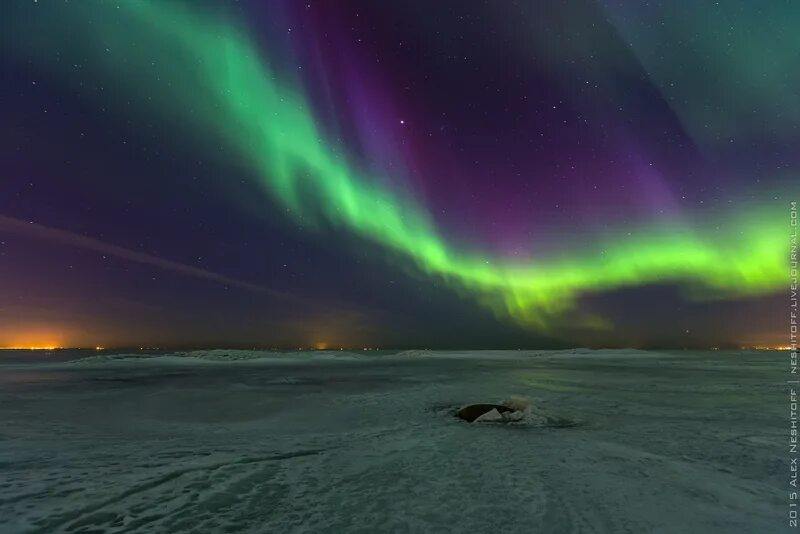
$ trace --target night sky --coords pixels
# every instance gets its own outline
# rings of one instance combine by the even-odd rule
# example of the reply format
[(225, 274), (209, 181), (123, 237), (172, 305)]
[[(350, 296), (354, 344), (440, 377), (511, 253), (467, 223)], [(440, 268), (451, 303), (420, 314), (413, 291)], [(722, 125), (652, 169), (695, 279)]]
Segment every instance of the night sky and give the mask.
[(318, 347), (551, 348), (574, 346), (699, 347), (785, 344), (788, 300), (789, 202), (800, 199), (800, 2), (787, 1), (425, 1), (115, 2), (23, 0), (2, 2), (0, 120), (0, 346)]

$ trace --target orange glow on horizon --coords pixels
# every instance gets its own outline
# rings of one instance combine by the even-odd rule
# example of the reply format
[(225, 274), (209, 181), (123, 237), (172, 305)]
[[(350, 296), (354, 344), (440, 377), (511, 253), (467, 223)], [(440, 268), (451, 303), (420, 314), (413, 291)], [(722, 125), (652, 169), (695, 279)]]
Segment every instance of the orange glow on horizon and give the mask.
[(54, 346), (6, 346), (0, 347), (0, 349), (5, 350), (50, 350), (65, 349), (61, 346)]
[(13, 333), (7, 332), (0, 332), (0, 348), (10, 350), (50, 350), (63, 349), (68, 345), (66, 337), (60, 329), (46, 326), (21, 329), (15, 329)]

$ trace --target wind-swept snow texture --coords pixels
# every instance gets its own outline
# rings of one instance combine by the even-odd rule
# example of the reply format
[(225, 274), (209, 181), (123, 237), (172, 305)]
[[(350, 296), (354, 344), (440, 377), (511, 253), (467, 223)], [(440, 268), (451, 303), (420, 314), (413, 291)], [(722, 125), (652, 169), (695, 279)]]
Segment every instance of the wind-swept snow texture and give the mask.
[[(247, 532), (254, 533), (347, 532), (592, 533), (772, 533), (785, 531), (788, 422), (782, 353), (587, 351), (537, 352), (408, 352), (379, 355), (360, 353), (206, 351), (155, 355), (104, 355), (67, 362), (26, 362), (25, 352), (0, 360), (0, 532)], [(470, 424), (452, 417), (455, 409), (469, 403), (500, 402), (515, 395), (530, 400), (532, 417), (516, 424)]]

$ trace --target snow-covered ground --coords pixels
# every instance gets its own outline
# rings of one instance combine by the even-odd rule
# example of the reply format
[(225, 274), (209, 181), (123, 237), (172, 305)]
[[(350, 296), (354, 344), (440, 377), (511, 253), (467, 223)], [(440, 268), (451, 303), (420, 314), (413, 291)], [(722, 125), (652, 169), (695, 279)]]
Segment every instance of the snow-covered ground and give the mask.
[[(206, 351), (149, 357), (104, 355), (63, 363), (0, 362), (0, 532), (238, 532), (271, 533), (317, 532), (602, 533), (772, 533), (785, 531), (788, 427), (783, 353), (587, 351), (539, 352), (409, 352), (386, 354)], [(469, 402), (496, 402), (513, 395), (524, 396), (555, 424), (467, 424), (452, 417), (452, 410)]]

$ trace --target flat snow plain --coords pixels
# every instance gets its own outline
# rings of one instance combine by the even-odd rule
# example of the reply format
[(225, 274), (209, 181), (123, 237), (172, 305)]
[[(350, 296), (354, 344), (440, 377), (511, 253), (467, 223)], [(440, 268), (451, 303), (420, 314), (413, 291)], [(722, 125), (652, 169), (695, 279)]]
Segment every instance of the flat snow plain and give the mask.
[[(773, 533), (787, 531), (788, 417), (785, 352), (515, 351), (511, 352), (285, 353), (216, 350), (152, 355), (135, 354), (59, 355), (63, 361), (32, 362), (23, 354), (0, 356), (0, 532), (249, 532), (253, 533), (348, 532), (569, 533)], [(512, 395), (526, 396), (553, 424), (468, 424), (452, 417), (453, 410), (468, 402), (498, 402)]]

